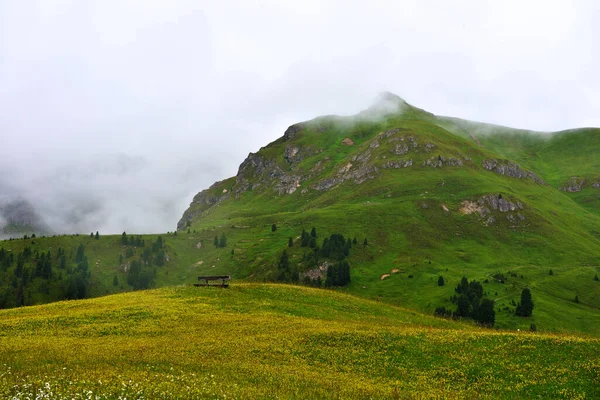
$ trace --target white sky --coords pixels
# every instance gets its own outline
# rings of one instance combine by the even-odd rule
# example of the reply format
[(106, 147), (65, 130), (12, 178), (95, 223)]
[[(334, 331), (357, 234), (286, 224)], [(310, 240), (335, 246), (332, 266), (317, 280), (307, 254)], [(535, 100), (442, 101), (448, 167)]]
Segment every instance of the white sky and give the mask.
[(592, 1), (337, 1), (315, 0), (292, 1), (56, 0), (0, 0), (0, 190), (10, 184), (39, 208), (49, 224), (59, 231), (152, 232), (172, 230), (194, 194), (218, 180), (234, 175), (245, 156), (281, 136), (289, 124), (326, 114), (353, 114), (369, 106), (376, 94), (384, 90), (396, 93), (412, 104), (438, 114), (543, 131), (600, 125), (600, 3)]

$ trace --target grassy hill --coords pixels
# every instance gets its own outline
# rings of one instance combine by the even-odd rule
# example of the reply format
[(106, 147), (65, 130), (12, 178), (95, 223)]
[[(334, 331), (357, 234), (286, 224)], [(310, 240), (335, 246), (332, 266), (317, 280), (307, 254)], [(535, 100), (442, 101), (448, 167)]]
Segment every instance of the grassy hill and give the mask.
[[(30, 305), (65, 298), (75, 276), (84, 276), (75, 257), (78, 247), (83, 244), (88, 262), (85, 297), (192, 282), (202, 274), (231, 274), (236, 280), (277, 281), (283, 250), (303, 283), (306, 275), (326, 277), (322, 267), (337, 261), (301, 244), (301, 231), (316, 228), (316, 248), (334, 233), (355, 240), (346, 259), (351, 265), (351, 282), (339, 290), (430, 314), (438, 307), (456, 308), (451, 298), (462, 277), (482, 282), (485, 296), (495, 301), (497, 328), (526, 330), (533, 323), (543, 332), (578, 332), (600, 335), (600, 283), (593, 278), (600, 273), (600, 188), (593, 186), (600, 171), (596, 155), (600, 150), (599, 129), (584, 129), (548, 135), (436, 116), (417, 108), (392, 95), (385, 96), (385, 107), (377, 105), (353, 117), (321, 117), (291, 126), (281, 138), (253, 153), (241, 164), (237, 175), (219, 182), (198, 194), (178, 224), (178, 233), (161, 234), (164, 246), (147, 254), (160, 235), (142, 235), (146, 247), (123, 245), (119, 236), (63, 236), (0, 242), (0, 248), (17, 255), (29, 246), (34, 253), (52, 252), (53, 271), (48, 285), (32, 272), (39, 263), (31, 257), (23, 263), (33, 278), (24, 285), (13, 279), (17, 261), (0, 272), (0, 300), (22, 295), (23, 304)], [(524, 287), (532, 290), (535, 307), (532, 318), (515, 317), (515, 308)], [(559, 190), (575, 174), (585, 180), (578, 192)], [(63, 271), (57, 267), (57, 247), (66, 248), (68, 259)], [(142, 263), (135, 281), (130, 277), (134, 262)], [(223, 248), (212, 245), (224, 235), (228, 241)], [(447, 285), (436, 285), (441, 275)]]
[(438, 117), (434, 121), (440, 126), (458, 135), (475, 141), (479, 145), (505, 157), (516, 161), (525, 167), (534, 171), (555, 188), (565, 188), (573, 179), (583, 181), (581, 187), (571, 187), (575, 192), (566, 192), (566, 195), (591, 212), (600, 216), (600, 159), (596, 153), (600, 147), (600, 128), (587, 128), (545, 133), (520, 130), (452, 118)]
[(303, 287), (269, 284), (233, 284), (229, 290), (180, 286), (0, 311), (0, 398), (67, 398), (71, 399), (146, 398), (353, 398), (599, 398), (600, 392), (597, 382), (600, 375), (600, 344), (597, 339), (579, 336), (515, 332), (500, 332), (419, 314), (405, 309), (336, 292)]
[[(599, 199), (600, 189), (593, 186), (593, 171), (600, 171), (595, 155), (600, 149), (599, 130), (582, 130), (549, 135), (434, 116), (389, 95), (397, 108), (372, 108), (354, 117), (323, 117), (291, 126), (281, 138), (247, 157), (235, 177), (217, 183), (197, 195), (179, 223), (179, 229), (212, 234), (225, 232), (234, 251), (223, 270), (243, 278), (272, 280), (287, 238), (292, 236), (294, 245), (286, 250), (302, 275), (316, 267), (304, 259), (308, 249), (299, 247), (299, 232), (316, 227), (319, 243), (334, 232), (369, 243), (367, 247), (357, 246), (349, 253), (353, 282), (345, 289), (353, 293), (431, 312), (438, 306), (452, 307), (450, 296), (463, 275), (484, 283), (485, 294), (496, 301), (497, 327), (514, 328), (528, 326), (532, 321), (514, 316), (514, 305), (522, 289), (530, 286), (539, 305), (533, 321), (545, 330), (599, 332), (600, 285), (592, 279), (600, 270), (600, 218), (589, 198)], [(576, 171), (589, 181), (582, 192), (569, 193), (558, 188)], [(209, 266), (222, 264), (228, 252), (217, 251), (202, 258)], [(435, 283), (441, 274), (451, 287), (438, 288)], [(279, 228), (274, 234), (268, 231), (273, 223)]]

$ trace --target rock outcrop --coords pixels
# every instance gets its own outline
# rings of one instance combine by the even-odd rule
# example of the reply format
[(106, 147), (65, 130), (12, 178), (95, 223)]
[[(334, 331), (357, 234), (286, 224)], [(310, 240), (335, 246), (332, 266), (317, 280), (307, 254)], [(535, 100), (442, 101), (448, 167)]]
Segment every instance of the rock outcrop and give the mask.
[(389, 168), (394, 169), (411, 167), (413, 165), (413, 161), (414, 160), (411, 159), (407, 160), (388, 161), (382, 165), (382, 168)]
[(440, 156), (430, 158), (426, 160), (423, 164), (423, 166), (427, 166), (436, 168), (440, 168), (446, 166), (463, 166), (463, 161), (460, 159), (451, 157), (447, 158), (444, 157)]
[(582, 189), (588, 185), (588, 182), (583, 178), (575, 176), (573, 176), (563, 185), (559, 187), (559, 190), (572, 193), (576, 192), (580, 192)]
[(494, 211), (507, 214), (506, 217), (511, 224), (516, 225), (519, 221), (523, 221), (527, 218), (521, 212), (525, 208), (524, 204), (519, 201), (512, 201), (500, 195), (490, 195), (481, 196), (477, 201), (472, 201), (466, 200), (461, 203), (461, 206), (458, 211), (464, 215), (468, 215), (476, 213), (482, 218), (485, 225), (491, 225), (497, 222), (494, 215)]
[(284, 133), (283, 137), (284, 141), (287, 141), (291, 139), (304, 129), (304, 125), (299, 123), (297, 124), (291, 125)]
[(482, 163), (483, 168), (501, 175), (513, 177), (519, 179), (528, 179), (536, 183), (544, 185), (546, 184), (545, 182), (532, 172), (526, 170), (522, 168), (517, 164), (511, 161), (507, 160), (489, 159), (485, 159)]
[(209, 188), (202, 191), (195, 195), (188, 209), (186, 209), (182, 217), (177, 224), (177, 230), (184, 230), (188, 221), (192, 221), (196, 217), (200, 215), (207, 209), (214, 205), (231, 197), (231, 192), (225, 189), (220, 191), (214, 190), (218, 188), (223, 184), (223, 181), (219, 181), (212, 184)]
[(379, 169), (374, 165), (369, 162), (371, 155), (371, 150), (369, 149), (358, 155), (353, 156), (349, 162), (341, 166), (336, 172), (334, 176), (322, 180), (312, 186), (313, 189), (320, 191), (328, 190), (344, 182), (351, 180), (356, 184), (360, 184), (370, 179), (374, 179), (376, 176)]
[(242, 163), (239, 168), (236, 177), (236, 181), (234, 189), (237, 194), (258, 188), (267, 181), (271, 181), (284, 175), (284, 172), (275, 161), (268, 159), (257, 153), (250, 153), (246, 159)]

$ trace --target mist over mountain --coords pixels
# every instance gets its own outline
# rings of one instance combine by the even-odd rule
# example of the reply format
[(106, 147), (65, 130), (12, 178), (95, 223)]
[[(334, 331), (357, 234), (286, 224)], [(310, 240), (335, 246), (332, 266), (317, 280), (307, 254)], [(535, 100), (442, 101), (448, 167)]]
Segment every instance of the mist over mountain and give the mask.
[[(202, 184), (219, 174), (218, 168), (202, 164), (199, 160), (187, 159), (183, 162), (179, 159), (171, 160), (150, 160), (146, 157), (117, 154), (81, 160), (69, 165), (69, 160), (43, 169), (31, 169), (22, 174), (17, 167), (3, 166), (3, 171), (8, 172), (4, 177), (6, 183), (0, 187), (0, 197), (6, 205), (18, 200), (20, 204), (27, 204), (30, 209), (27, 213), (38, 215), (43, 224), (29, 224), (26, 230), (11, 229), (12, 233), (52, 232), (65, 233), (84, 233), (99, 231), (104, 233), (135, 232), (157, 232), (175, 229), (175, 222), (187, 204), (191, 193), (198, 184)], [(6, 215), (0, 222), (0, 227), (11, 223)], [(32, 220), (26, 216), (25, 221)]]
[[(131, 0), (112, 2), (47, 1), (41, 2), (0, 2), (0, 173), (13, 188), (8, 194), (25, 198), (55, 231), (169, 231), (197, 189), (234, 174), (240, 160), (263, 144), (276, 140), (289, 125), (321, 115), (355, 115), (382, 89), (397, 93), (411, 103), (437, 114), (549, 132), (583, 126), (600, 126), (600, 80), (595, 68), (599, 59), (596, 3), (458, 4), (451, 7), (442, 2), (433, 6), (419, 1), (377, 2), (376, 8), (338, 1), (287, 3), (261, 1), (250, 6), (227, 1), (210, 3), (181, 0), (148, 4)], [(332, 30), (332, 21), (346, 21)]]

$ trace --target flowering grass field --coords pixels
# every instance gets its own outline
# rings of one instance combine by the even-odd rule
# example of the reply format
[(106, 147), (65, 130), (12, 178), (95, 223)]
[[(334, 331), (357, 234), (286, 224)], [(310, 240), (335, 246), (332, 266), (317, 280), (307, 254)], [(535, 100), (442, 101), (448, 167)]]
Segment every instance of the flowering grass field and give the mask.
[(53, 399), (298, 398), (581, 398), (600, 398), (600, 340), (588, 337), (514, 332), (500, 332), (431, 317), (388, 305), (335, 292), (294, 286), (263, 284), (234, 284), (230, 289), (174, 287), (0, 311), (0, 398), (31, 399)]

